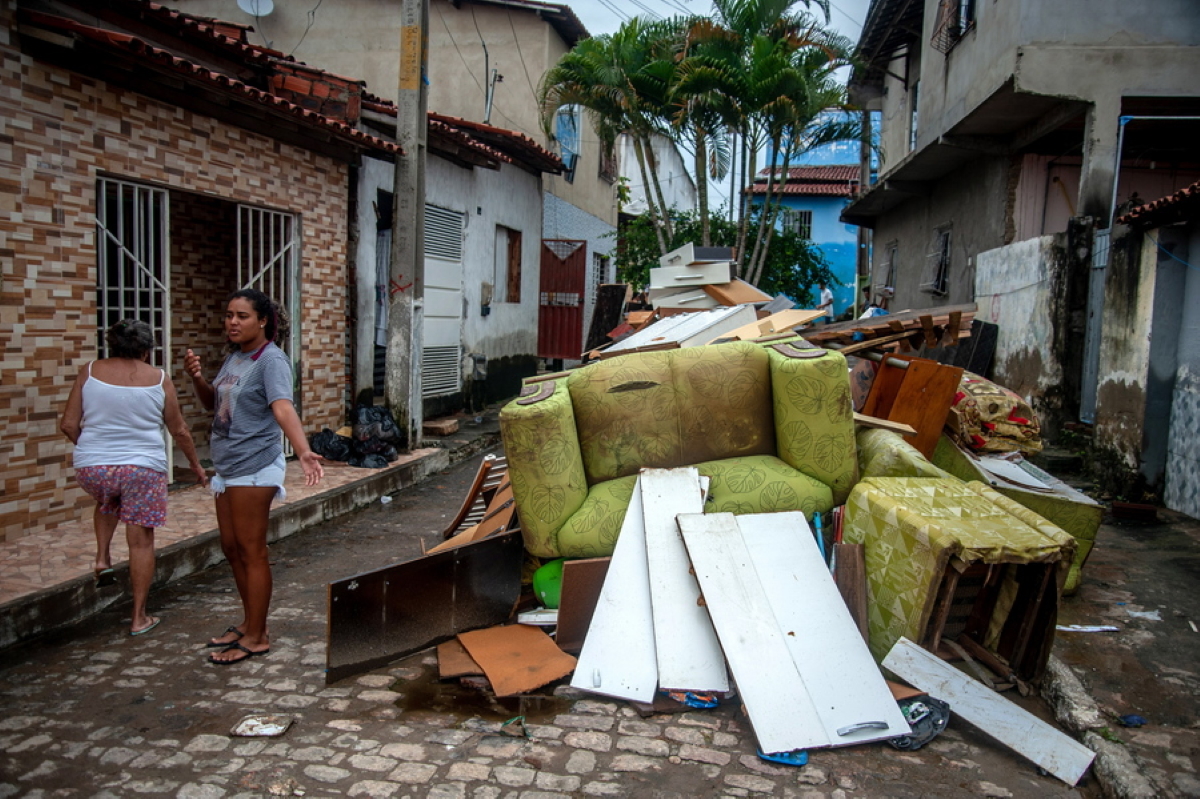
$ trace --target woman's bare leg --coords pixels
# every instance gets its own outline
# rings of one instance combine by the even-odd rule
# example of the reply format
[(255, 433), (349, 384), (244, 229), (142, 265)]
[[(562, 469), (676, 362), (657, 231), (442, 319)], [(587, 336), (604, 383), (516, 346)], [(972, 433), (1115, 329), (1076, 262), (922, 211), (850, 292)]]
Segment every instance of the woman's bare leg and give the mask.
[[(215, 497), (215, 507), (219, 531), (219, 537), (222, 551), (231, 567), (239, 597), (246, 594), (245, 571), (235, 537), (235, 520), (228, 489)], [(216, 645), (232, 643), (240, 638), (240, 634), (227, 632), (210, 639), (210, 643)], [(244, 615), (242, 620), (234, 626), (239, 631), (245, 629), (245, 620)]]
[(155, 565), (154, 536), (154, 528), (131, 524), (126, 524), (126, 534), (129, 552), (129, 563), (130, 581), (133, 604), (131, 623), (131, 632), (136, 632), (150, 626), (155, 622), (154, 618), (146, 615), (146, 605), (150, 588), (153, 580)]
[(102, 513), (98, 503), (94, 509), (93, 518), (95, 535), (97, 543), (97, 550), (94, 571), (98, 572), (111, 568), (111, 544), (118, 522), (117, 515)]
[[(268, 526), (270, 505), (277, 491), (277, 487), (259, 486), (227, 487), (221, 496), (227, 498), (227, 512), (231, 537), (231, 549), (236, 557), (235, 576), (244, 611), (244, 620), (240, 629), (243, 634), (237, 643), (254, 653), (269, 648), (267, 619), (272, 591), (272, 581), (266, 537)], [(236, 661), (248, 657), (244, 652), (234, 649), (212, 655), (215, 661)], [(226, 527), (219, 515), (223, 548), (226, 540)], [(243, 576), (238, 581), (238, 568)]]

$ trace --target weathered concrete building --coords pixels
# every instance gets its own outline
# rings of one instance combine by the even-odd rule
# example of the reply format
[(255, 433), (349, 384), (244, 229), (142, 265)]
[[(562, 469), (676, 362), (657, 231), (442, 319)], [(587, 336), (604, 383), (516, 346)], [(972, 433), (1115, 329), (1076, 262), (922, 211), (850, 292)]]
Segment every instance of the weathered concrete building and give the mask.
[(1015, 0), (999, 3), (976, 0), (873, 0), (858, 48), (861, 63), (851, 81), (852, 96), (863, 106), (880, 112), (881, 161), (879, 181), (846, 209), (842, 218), (875, 231), (871, 284), (894, 286), (893, 310), (977, 301), (981, 318), (1001, 325), (994, 377), (1033, 400), (1052, 433), (1061, 419), (1095, 418), (1101, 341), (1134, 332), (1102, 329), (1109, 224), (1117, 206), (1174, 192), (1200, 178), (1200, 85), (1200, 7), (1189, 0), (1165, 0), (1151, 8), (1118, 0)]

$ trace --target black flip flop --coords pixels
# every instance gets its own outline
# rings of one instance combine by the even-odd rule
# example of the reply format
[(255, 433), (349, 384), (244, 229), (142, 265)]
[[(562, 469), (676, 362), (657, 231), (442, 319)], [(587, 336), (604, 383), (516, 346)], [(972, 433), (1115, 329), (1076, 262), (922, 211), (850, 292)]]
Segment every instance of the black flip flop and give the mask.
[(111, 568), (95, 571), (95, 588), (101, 588), (111, 586), (115, 584), (115, 571)]
[(222, 651), (222, 653), (230, 651), (235, 649), (245, 653), (245, 656), (234, 660), (218, 660), (213, 656), (209, 656), (209, 662), (215, 665), (226, 666), (242, 662), (258, 656), (265, 655), (271, 652), (269, 648), (259, 651), (254, 651), (247, 648), (236, 642), (235, 642)]
[(225, 648), (230, 646), (243, 637), (244, 633), (235, 626), (229, 626), (221, 635), (236, 633), (237, 637), (231, 641), (221, 642), (215, 642), (211, 640), (204, 645), (209, 648)]

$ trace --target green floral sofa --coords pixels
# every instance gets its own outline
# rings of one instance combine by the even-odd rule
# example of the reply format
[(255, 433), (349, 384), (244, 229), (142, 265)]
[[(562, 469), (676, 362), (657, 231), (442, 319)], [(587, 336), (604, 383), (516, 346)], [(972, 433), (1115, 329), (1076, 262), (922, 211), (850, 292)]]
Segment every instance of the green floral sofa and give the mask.
[(798, 339), (770, 344), (742, 342), (624, 355), (589, 365), (558, 378), (530, 384), (500, 414), (501, 430), (526, 549), (537, 557), (594, 557), (612, 554), (639, 469), (693, 466), (711, 479), (709, 511), (747, 513), (799, 510), (811, 515), (844, 503), (857, 478), (854, 424), (845, 358), (835, 352), (814, 348)]

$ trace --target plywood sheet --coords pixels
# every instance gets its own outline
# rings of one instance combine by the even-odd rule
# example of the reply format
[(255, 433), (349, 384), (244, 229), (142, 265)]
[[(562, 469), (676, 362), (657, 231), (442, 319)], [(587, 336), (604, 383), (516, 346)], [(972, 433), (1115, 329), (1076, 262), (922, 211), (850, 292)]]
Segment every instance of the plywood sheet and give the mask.
[(529, 692), (570, 674), (576, 664), (576, 659), (560, 650), (546, 633), (538, 627), (516, 624), (462, 633), (457, 637), (469, 655), (478, 664), (491, 683), (496, 696), (503, 697)]
[(565, 561), (563, 567), (556, 635), (557, 645), (566, 652), (579, 652), (587, 633), (611, 561), (609, 557)]
[(644, 469), (639, 478), (641, 488), (659, 685), (666, 690), (727, 691), (729, 686), (724, 656), (710, 617), (701, 600), (701, 593), (676, 520), (678, 514), (700, 514), (703, 510), (703, 494), (697, 470), (693, 468), (675, 469)]
[(1068, 784), (1075, 785), (1089, 767), (1095, 756), (1094, 752), (918, 646), (907, 638), (901, 637), (883, 660), (883, 666), (914, 686), (950, 704), (952, 712)]
[(571, 685), (582, 690), (643, 703), (651, 702), (655, 695), (658, 674), (656, 657), (641, 494), (639, 478), (634, 490), (579, 657)]
[(470, 656), (460, 642), (455, 638), (438, 645), (437, 650), (439, 677), (443, 679), (472, 675), (482, 675), (483, 671), (479, 666)]

